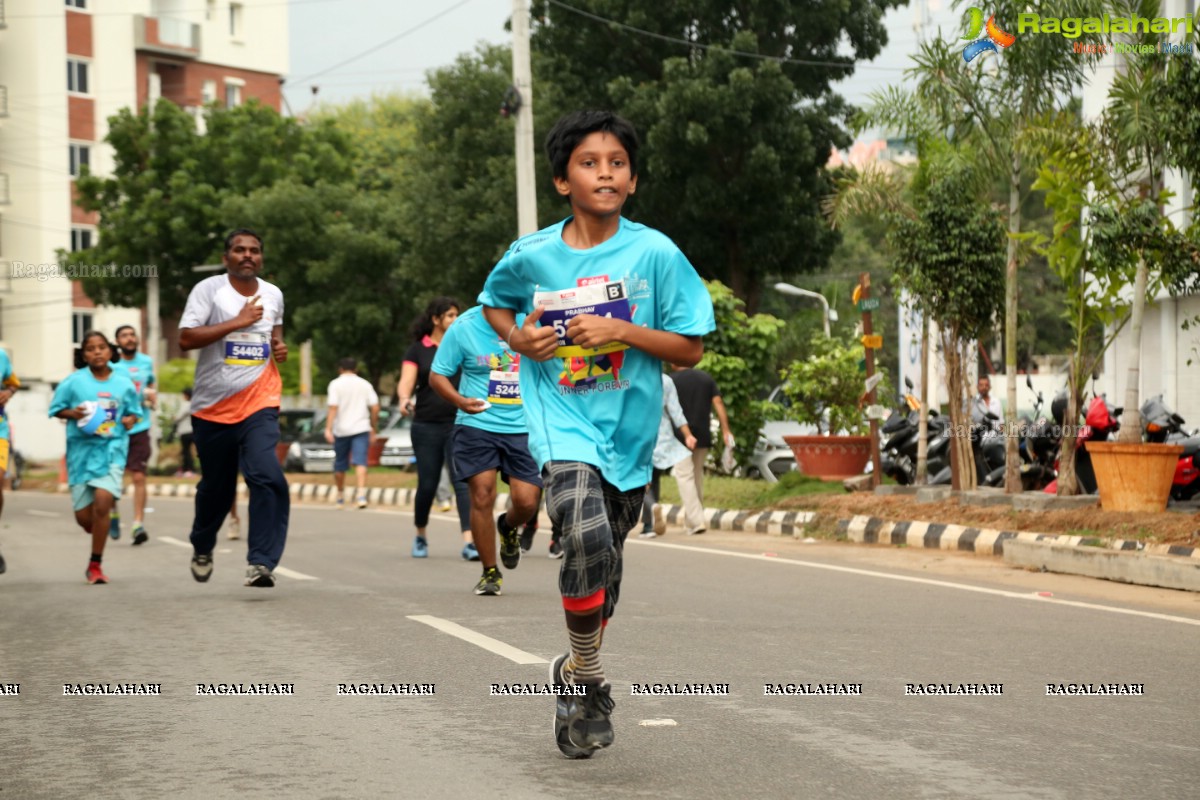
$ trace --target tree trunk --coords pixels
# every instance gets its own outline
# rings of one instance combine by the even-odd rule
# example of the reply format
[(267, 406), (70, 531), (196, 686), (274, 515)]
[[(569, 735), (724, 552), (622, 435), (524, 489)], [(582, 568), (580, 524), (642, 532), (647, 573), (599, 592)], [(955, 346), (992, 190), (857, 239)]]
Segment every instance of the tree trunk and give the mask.
[(1081, 398), (1078, 375), (1080, 366), (1073, 361), (1069, 367), (1068, 404), (1064, 414), (1057, 477), (1057, 496), (1073, 496), (1080, 493), (1075, 468), (1076, 443), (1078, 438), (1078, 422), (1080, 414)]
[(965, 368), (970, 351), (965, 349), (958, 337), (955, 329), (942, 328), (941, 335), (946, 366), (946, 382), (950, 399), (949, 408), (952, 433), (951, 446), (955, 451), (953, 487), (959, 490), (972, 490), (977, 485), (975, 464), (969, 436), (959, 435), (969, 429), (970, 419), (966, 410), (969, 397)]
[(1022, 489), (1017, 437), (1009, 433), (1017, 430), (1017, 380), (1018, 272), (1016, 236), (1021, 230), (1020, 190), (1021, 156), (1014, 145), (1011, 162), (1008, 239), (1005, 296), (1005, 369), (1006, 373), (1005, 446), (1006, 461), (1005, 472), (1005, 489), (1008, 494), (1020, 493)]
[(1148, 281), (1148, 265), (1144, 257), (1139, 259), (1134, 283), (1130, 322), (1129, 364), (1127, 370), (1124, 411), (1117, 441), (1124, 443), (1140, 443), (1142, 439), (1142, 427), (1139, 406), (1140, 384), (1140, 362), (1143, 322)]
[(923, 485), (927, 482), (928, 460), (928, 395), (929, 373), (928, 366), (929, 330), (928, 315), (923, 315), (923, 320), (921, 338), (921, 359), (920, 400), (917, 461), (914, 485)]

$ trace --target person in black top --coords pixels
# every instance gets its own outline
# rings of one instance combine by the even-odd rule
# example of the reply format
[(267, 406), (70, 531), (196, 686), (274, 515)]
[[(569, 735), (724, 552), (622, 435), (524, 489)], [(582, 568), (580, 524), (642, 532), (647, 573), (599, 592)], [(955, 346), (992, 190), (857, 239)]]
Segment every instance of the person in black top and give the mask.
[[(413, 323), (411, 330), (414, 341), (404, 355), (398, 391), (400, 414), (413, 417), (412, 442), (417, 465), (418, 481), (414, 513), (417, 532), (412, 549), (413, 558), (425, 558), (428, 554), (426, 528), (444, 463), (449, 465), (455, 490), (457, 509), (464, 540), (462, 556), (465, 560), (479, 560), (471, 535), (470, 518), (470, 500), (467, 484), (454, 475), (450, 452), (450, 443), (457, 409), (438, 395), (429, 385), (430, 370), (438, 344), (461, 310), (461, 304), (452, 297), (436, 297)], [(450, 380), (456, 388), (460, 377), (456, 373)]]
[(703, 370), (672, 365), (671, 378), (677, 390), (679, 402), (689, 427), (696, 439), (696, 445), (689, 456), (676, 464), (673, 469), (683, 505), (688, 535), (702, 533), (706, 530), (703, 509), (703, 472), (708, 453), (712, 445), (711, 424), (711, 411), (716, 410), (726, 446), (732, 447), (734, 442), (725, 407), (715, 380)]

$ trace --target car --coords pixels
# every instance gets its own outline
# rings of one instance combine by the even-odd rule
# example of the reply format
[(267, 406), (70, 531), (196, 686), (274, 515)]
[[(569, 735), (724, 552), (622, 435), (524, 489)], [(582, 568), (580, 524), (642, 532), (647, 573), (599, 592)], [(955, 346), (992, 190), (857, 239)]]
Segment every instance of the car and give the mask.
[[(784, 474), (799, 469), (794, 454), (782, 437), (791, 435), (802, 436), (820, 435), (821, 430), (816, 426), (791, 420), (766, 420), (759, 432), (754, 449), (745, 467), (741, 470), (744, 477), (775, 482)], [(791, 405), (781, 383), (768, 394), (767, 401), (786, 409)], [(714, 439), (719, 435), (719, 428), (714, 434)]]
[[(307, 421), (297, 414), (297, 421), (290, 432), (290, 442), (284, 464), (285, 471), (297, 471), (309, 473), (324, 472), (332, 472), (334, 463), (334, 446), (325, 440), (324, 431), (326, 412), (311, 412)], [(283, 426), (281, 421), (281, 442), (284, 441)]]
[(285, 409), (279, 411), (280, 443), (289, 443), (308, 435), (313, 431), (317, 416), (321, 415), (322, 425), (325, 412), (312, 409)]
[(412, 443), (411, 432), (412, 421), (410, 417), (400, 415), (397, 409), (390, 413), (386, 425), (380, 430), (379, 438), (385, 440), (380, 457), (379, 464), (383, 466), (398, 467), (404, 469), (412, 468), (416, 461)]

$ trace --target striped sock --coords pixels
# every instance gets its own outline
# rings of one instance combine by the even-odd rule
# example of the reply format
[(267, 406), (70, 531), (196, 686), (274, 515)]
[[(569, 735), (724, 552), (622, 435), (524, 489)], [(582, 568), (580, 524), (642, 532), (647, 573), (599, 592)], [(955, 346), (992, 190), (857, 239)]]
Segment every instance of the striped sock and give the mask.
[(564, 675), (571, 683), (599, 683), (605, 680), (603, 668), (599, 657), (602, 634), (601, 608), (586, 615), (568, 613), (568, 631), (571, 650), (570, 657), (564, 665)]

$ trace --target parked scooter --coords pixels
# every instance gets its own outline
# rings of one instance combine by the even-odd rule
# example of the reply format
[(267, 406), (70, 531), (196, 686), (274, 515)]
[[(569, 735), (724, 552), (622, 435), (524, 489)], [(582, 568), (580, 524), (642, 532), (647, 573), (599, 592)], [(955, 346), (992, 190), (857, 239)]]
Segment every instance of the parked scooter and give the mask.
[(1165, 405), (1161, 394), (1146, 401), (1141, 408), (1142, 418), (1147, 442), (1183, 445), (1184, 450), (1177, 463), (1170, 497), (1177, 501), (1188, 501), (1200, 493), (1200, 437), (1195, 431), (1190, 436), (1184, 429), (1185, 420)]
[[(914, 388), (911, 379), (905, 378), (907, 390), (898, 407), (887, 419), (881, 429), (882, 434), (887, 437), (882, 449), (881, 472), (901, 485), (910, 485), (915, 482), (919, 440), (919, 416), (921, 403), (912, 393)], [(931, 409), (927, 422), (927, 475), (934, 475), (942, 470), (949, 451), (948, 422)]]
[[(1116, 407), (1108, 403), (1105, 394), (1094, 395), (1087, 408), (1084, 425), (1081, 429), (1076, 440), (1075, 467), (1076, 477), (1080, 492), (1086, 494), (1095, 494), (1097, 490), (1095, 475), (1090, 455), (1085, 445), (1090, 441), (1106, 441), (1117, 433), (1120, 427), (1118, 418), (1123, 412), (1123, 407)], [(1052, 414), (1057, 425), (1064, 425), (1067, 400), (1066, 390), (1062, 390), (1052, 403)], [(1057, 494), (1057, 479), (1046, 486), (1045, 493)], [(1056, 460), (1056, 473), (1059, 466)]]

